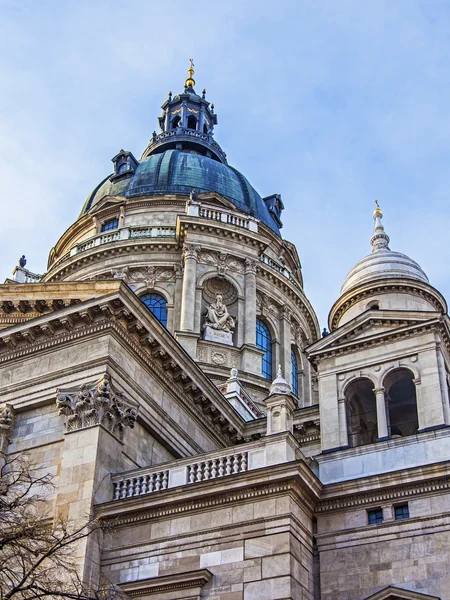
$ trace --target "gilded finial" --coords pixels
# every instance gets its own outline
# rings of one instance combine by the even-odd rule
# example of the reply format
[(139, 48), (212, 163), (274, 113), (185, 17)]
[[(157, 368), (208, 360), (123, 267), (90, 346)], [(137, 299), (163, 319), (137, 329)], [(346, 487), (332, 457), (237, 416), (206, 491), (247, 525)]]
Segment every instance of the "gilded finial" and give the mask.
[(379, 205), (379, 201), (377, 200), (375, 200), (376, 208), (373, 215), (378, 214), (382, 216), (382, 212)]
[(185, 82), (185, 87), (194, 87), (195, 83), (195, 80), (193, 79), (194, 69), (194, 63), (192, 58), (189, 59), (190, 63), (190, 66), (188, 70), (188, 77)]

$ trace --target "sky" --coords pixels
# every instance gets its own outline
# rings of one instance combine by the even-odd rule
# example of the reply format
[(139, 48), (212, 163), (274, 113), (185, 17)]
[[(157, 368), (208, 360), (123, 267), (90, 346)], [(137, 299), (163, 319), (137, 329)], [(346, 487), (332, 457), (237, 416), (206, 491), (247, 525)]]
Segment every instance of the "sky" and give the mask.
[(197, 92), (204, 88), (218, 115), (215, 137), (227, 154), (229, 163), (240, 170), (263, 197), (280, 192), (285, 206), (282, 236), (296, 244), (302, 264), (305, 292), (315, 308), (322, 328), (349, 269), (371, 250), (374, 200), (379, 199), (391, 248), (413, 257), (426, 272), (432, 284), (450, 299), (450, 217), (448, 207), (450, 179), (450, 5), (447, 0), (293, 0), (229, 0), (225, 2), (189, 3), (185, 1), (111, 0), (0, 0), (0, 281), (10, 276), (21, 254), (27, 255), (27, 268), (36, 273), (45, 273), (49, 250), (77, 217), (88, 194), (112, 169), (111, 159), (122, 147), (140, 157), (156, 125), (168, 91), (182, 92), (190, 57), (194, 57)]

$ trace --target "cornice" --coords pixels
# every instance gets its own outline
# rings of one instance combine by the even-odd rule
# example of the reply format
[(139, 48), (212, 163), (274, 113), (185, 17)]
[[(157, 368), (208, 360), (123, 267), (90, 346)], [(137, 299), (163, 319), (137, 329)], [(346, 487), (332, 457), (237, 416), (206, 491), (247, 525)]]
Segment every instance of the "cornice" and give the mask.
[(317, 350), (307, 351), (308, 356), (312, 363), (316, 364), (322, 360), (335, 356), (348, 354), (369, 347), (380, 346), (392, 341), (414, 336), (421, 333), (438, 329), (440, 325), (440, 319), (431, 319), (431, 320), (414, 323), (413, 325), (408, 324), (394, 329), (352, 340), (339, 344), (337, 341), (336, 345)]
[(161, 576), (154, 577), (127, 583), (122, 583), (118, 586), (126, 593), (128, 597), (132, 598), (154, 594), (170, 593), (177, 590), (187, 590), (192, 589), (196, 598), (199, 597), (195, 588), (201, 588), (210, 581), (213, 575), (208, 569), (201, 569), (192, 571)]
[(122, 282), (114, 282), (120, 288), (116, 294), (93, 299), (63, 308), (27, 322), (0, 331), (0, 363), (13, 361), (38, 352), (48, 351), (58, 345), (71, 343), (84, 337), (104, 332), (112, 332), (124, 341), (145, 364), (174, 394), (180, 403), (186, 406), (193, 417), (198, 421), (200, 413), (202, 426), (208, 423), (210, 434), (215, 436), (221, 446), (231, 445), (241, 440), (244, 423), (220, 392), (166, 330), (134, 296)]
[(96, 509), (99, 517), (108, 520), (113, 519), (116, 525), (129, 525), (154, 519), (196, 511), (207, 510), (232, 503), (240, 503), (270, 496), (288, 493), (312, 512), (320, 493), (321, 485), (303, 461), (297, 461), (249, 471), (235, 475), (228, 476), (225, 481), (221, 478), (194, 484), (189, 484), (178, 488), (179, 492), (175, 495), (172, 489), (157, 492), (144, 496), (133, 497), (97, 505)]
[(363, 285), (350, 290), (343, 295), (335, 302), (330, 311), (328, 319), (328, 324), (331, 332), (337, 329), (339, 321), (342, 316), (351, 306), (364, 299), (375, 294), (396, 293), (411, 293), (424, 298), (440, 313), (447, 311), (447, 306), (444, 298), (438, 291), (429, 284), (419, 281), (404, 279), (393, 279), (391, 280), (380, 280)]
[(322, 496), (316, 507), (317, 514), (369, 505), (376, 503), (390, 502), (426, 494), (432, 494), (445, 491), (450, 489), (450, 461), (398, 471), (327, 485), (323, 487)]

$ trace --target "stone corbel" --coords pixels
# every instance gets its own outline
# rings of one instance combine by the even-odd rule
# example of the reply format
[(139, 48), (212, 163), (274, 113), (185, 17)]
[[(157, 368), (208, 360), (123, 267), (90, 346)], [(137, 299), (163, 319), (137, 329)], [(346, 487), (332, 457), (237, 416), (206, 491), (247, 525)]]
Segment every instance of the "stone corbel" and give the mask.
[(66, 432), (78, 430), (98, 425), (102, 426), (122, 441), (124, 433), (126, 427), (133, 428), (137, 417), (138, 407), (137, 403), (125, 398), (122, 392), (115, 391), (111, 384), (111, 378), (109, 374), (105, 374), (94, 384), (82, 384), (78, 390), (63, 390), (57, 389), (56, 403), (60, 414), (66, 416), (65, 426)]
[(0, 453), (5, 453), (8, 445), (10, 441), (10, 436), (14, 427), (15, 421), (15, 412), (13, 406), (6, 403), (0, 410)]

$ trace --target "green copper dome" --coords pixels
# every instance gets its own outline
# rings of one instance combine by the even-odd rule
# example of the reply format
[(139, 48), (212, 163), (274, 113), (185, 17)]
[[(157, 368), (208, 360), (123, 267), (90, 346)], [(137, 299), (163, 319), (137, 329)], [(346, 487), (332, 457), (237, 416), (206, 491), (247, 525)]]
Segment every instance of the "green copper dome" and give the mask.
[(160, 153), (151, 155), (139, 162), (133, 174), (127, 178), (112, 180), (108, 177), (95, 189), (86, 202), (82, 212), (83, 215), (96, 205), (104, 196), (120, 196), (128, 198), (144, 196), (171, 194), (189, 195), (194, 188), (198, 193), (207, 192), (216, 192), (230, 201), (239, 211), (253, 216), (261, 221), (278, 234), (280, 234), (278, 226), (268, 209), (264, 201), (243, 175), (235, 169), (212, 158), (199, 154), (170, 149)]

